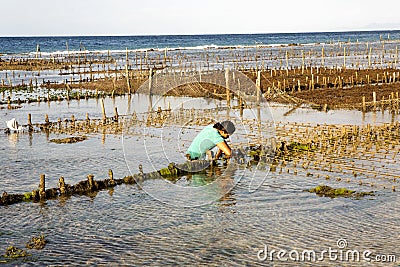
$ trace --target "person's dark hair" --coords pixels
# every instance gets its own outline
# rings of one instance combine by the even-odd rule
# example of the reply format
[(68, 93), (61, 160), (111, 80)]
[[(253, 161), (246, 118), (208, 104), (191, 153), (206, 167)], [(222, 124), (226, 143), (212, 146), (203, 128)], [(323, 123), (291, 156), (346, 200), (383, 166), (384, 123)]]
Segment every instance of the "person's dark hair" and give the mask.
[(214, 124), (213, 128), (227, 132), (230, 135), (234, 133), (235, 132), (235, 128), (234, 124), (230, 121), (224, 121), (220, 123), (218, 122)]
[(224, 127), (221, 125), (222, 124), (218, 122), (214, 124), (213, 127), (214, 128), (218, 130), (222, 130), (225, 131)]

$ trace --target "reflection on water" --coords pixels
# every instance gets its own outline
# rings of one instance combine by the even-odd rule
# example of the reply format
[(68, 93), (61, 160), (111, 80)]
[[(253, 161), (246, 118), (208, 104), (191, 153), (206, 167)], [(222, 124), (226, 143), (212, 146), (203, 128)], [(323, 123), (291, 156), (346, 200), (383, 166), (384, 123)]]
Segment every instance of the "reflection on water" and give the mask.
[(11, 147), (15, 148), (18, 141), (18, 134), (16, 133), (11, 133), (7, 135), (8, 139), (10, 147)]

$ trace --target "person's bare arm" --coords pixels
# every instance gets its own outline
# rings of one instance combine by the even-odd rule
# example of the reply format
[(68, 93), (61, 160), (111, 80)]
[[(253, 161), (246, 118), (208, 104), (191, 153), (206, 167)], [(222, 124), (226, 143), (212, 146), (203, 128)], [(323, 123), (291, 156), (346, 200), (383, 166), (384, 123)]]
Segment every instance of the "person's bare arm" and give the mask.
[(218, 160), (222, 154), (222, 150), (220, 149), (219, 148), (214, 158), (216, 160)]
[(228, 144), (224, 141), (219, 143), (218, 142), (217, 146), (219, 149), (215, 157), (217, 159), (219, 158), (222, 153), (224, 153), (227, 158), (228, 156), (228, 159), (231, 155), (231, 149)]

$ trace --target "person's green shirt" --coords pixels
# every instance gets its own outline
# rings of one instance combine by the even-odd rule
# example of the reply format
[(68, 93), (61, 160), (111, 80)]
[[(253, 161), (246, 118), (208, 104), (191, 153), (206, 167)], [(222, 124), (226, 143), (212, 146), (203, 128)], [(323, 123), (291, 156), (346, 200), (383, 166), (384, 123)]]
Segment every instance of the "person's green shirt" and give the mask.
[(191, 159), (199, 159), (205, 156), (207, 150), (211, 150), (213, 148), (219, 143), (224, 142), (223, 138), (219, 133), (217, 129), (213, 128), (213, 125), (208, 125), (210, 126), (205, 127), (194, 139), (189, 147), (186, 154), (190, 154)]

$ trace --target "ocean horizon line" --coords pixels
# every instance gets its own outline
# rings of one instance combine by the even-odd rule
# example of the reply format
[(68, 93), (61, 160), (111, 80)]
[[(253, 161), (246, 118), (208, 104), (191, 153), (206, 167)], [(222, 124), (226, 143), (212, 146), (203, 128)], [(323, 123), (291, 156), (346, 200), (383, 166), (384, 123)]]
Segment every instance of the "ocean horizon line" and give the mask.
[(293, 32), (270, 32), (238, 33), (188, 33), (170, 34), (166, 33), (154, 34), (153, 33), (147, 34), (89, 34), (85, 35), (77, 34), (66, 34), (44, 35), (1, 35), (0, 38), (30, 38), (53, 37), (57, 38), (74, 37), (141, 37), (174, 36), (212, 36), (235, 35), (239, 36), (248, 35), (290, 35), (313, 34), (324, 34), (347, 33), (363, 33), (386, 32), (400, 32), (400, 29), (377, 29), (375, 30), (370, 29), (366, 30), (343, 30), (321, 31), (315, 31)]

